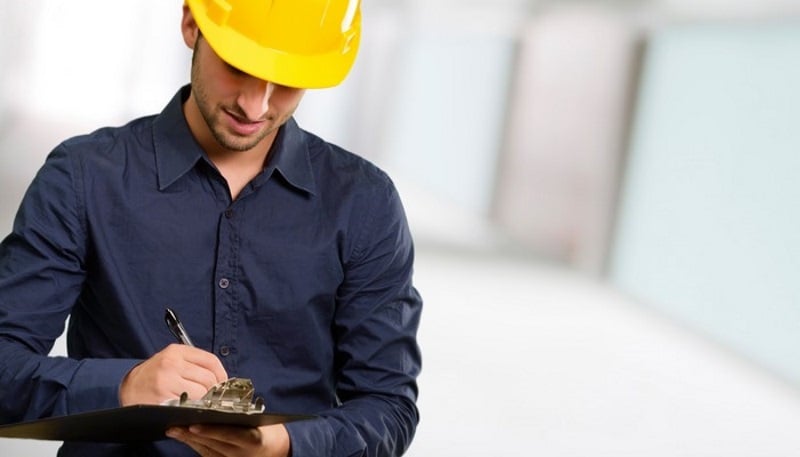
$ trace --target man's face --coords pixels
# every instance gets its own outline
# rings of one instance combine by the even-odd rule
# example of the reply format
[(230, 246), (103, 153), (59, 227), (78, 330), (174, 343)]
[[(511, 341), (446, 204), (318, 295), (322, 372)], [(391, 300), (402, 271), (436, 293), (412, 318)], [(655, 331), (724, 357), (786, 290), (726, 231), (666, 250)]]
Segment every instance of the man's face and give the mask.
[(209, 132), (218, 145), (228, 151), (248, 151), (258, 146), (265, 138), (273, 136), (279, 127), (291, 117), (304, 94), (304, 90), (279, 85), (264, 81), (244, 73), (224, 62), (214, 51), (201, 35), (195, 43), (191, 72), (192, 96)]

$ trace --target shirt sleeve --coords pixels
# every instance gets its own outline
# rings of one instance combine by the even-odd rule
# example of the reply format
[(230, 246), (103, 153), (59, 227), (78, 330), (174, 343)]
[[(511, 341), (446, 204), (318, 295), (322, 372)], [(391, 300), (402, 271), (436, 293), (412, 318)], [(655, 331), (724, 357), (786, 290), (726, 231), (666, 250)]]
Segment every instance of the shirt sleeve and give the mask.
[(0, 244), (0, 422), (13, 422), (119, 406), (118, 391), (122, 377), (139, 361), (123, 359), (94, 359), (80, 360), (48, 356), (56, 338), (63, 332), (66, 320), (81, 292), (85, 276), (86, 234), (82, 214), (80, 169), (62, 146), (51, 153), (26, 193), (16, 217), (12, 231)]
[(360, 215), (362, 229), (354, 242), (351, 257), (345, 261), (345, 279), (338, 291), (334, 326), (337, 375), (337, 394), (342, 403), (339, 407), (319, 413), (320, 419), (286, 424), (292, 443), (292, 457), (328, 456), (343, 457), (359, 456), (372, 457), (402, 456), (413, 438), (419, 418), (416, 402), (418, 392), (416, 378), (421, 368), (421, 357), (416, 337), (423, 302), (412, 284), (414, 252), (411, 238), (402, 205), (394, 187), (387, 179), (386, 187), (366, 205), (369, 209)]

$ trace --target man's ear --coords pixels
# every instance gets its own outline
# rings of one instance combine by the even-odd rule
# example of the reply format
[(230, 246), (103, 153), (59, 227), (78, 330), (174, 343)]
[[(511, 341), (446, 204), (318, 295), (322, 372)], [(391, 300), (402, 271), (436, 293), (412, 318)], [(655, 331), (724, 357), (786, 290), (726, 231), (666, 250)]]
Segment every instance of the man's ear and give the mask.
[(190, 49), (194, 49), (197, 40), (199, 35), (199, 29), (190, 9), (185, 3), (183, 6), (183, 13), (181, 23), (181, 29), (183, 37), (185, 43)]

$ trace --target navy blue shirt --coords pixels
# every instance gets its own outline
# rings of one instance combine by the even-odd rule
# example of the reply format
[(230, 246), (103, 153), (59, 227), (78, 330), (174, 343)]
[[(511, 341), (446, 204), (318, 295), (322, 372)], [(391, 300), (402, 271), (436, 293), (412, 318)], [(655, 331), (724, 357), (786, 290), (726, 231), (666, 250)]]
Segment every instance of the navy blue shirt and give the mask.
[[(410, 444), (418, 421), (416, 377), (421, 364), (416, 335), (422, 304), (412, 282), (413, 247), (401, 203), (390, 179), (372, 164), (303, 130), (291, 119), (280, 129), (263, 171), (232, 200), (226, 182), (191, 135), (181, 107), (189, 92), (188, 85), (178, 92), (162, 113), (65, 141), (51, 153), (25, 195), (10, 235), (0, 244), (0, 420), (6, 423), (119, 406), (119, 385), (131, 367), (176, 341), (163, 321), (165, 306), (175, 309), (196, 346), (217, 354), (230, 376), (250, 378), (270, 411), (318, 414), (321, 418), (288, 424), (294, 456), (397, 456)], [(133, 445), (64, 443), (59, 456), (194, 455), (190, 449), (174, 440)], [(47, 356), (68, 319), (68, 358)]]

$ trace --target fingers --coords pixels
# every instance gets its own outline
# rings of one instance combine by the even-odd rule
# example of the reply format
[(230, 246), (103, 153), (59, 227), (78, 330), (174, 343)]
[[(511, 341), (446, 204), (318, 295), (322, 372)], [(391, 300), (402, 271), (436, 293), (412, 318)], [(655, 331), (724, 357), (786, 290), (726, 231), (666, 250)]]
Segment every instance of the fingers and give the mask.
[(169, 345), (167, 349), (180, 351), (183, 352), (183, 357), (185, 361), (204, 369), (212, 374), (214, 380), (212, 385), (219, 383), (228, 379), (226, 371), (220, 360), (213, 354), (198, 348), (177, 344)]
[(185, 441), (184, 443), (194, 450), (198, 454), (202, 457), (230, 457), (227, 455), (219, 452), (213, 449), (195, 442), (189, 441)]
[(166, 400), (177, 398), (181, 393), (185, 392), (193, 399), (201, 398), (213, 386), (227, 379), (227, 375), (221, 363), (215, 355), (198, 348), (184, 345), (172, 344), (135, 367), (126, 375), (120, 387), (120, 401), (123, 406), (134, 404), (159, 404)]
[(167, 431), (167, 436), (183, 442), (191, 447), (202, 456), (209, 457), (224, 456), (229, 457), (244, 456), (287, 457), (290, 452), (290, 442), (287, 430), (283, 425), (276, 425), (253, 428), (222, 426), (205, 426), (195, 425), (188, 428), (172, 428)]
[(164, 373), (169, 373), (173, 368), (177, 371), (180, 378), (186, 382), (186, 388), (177, 393), (185, 391), (189, 394), (189, 398), (195, 399), (201, 397), (213, 386), (227, 379), (223, 371), (221, 375), (215, 373), (204, 367), (190, 361), (178, 359), (174, 361), (175, 365), (163, 370)]
[[(154, 370), (168, 378), (176, 378), (187, 385), (197, 384), (202, 391), (199, 395), (193, 397), (198, 398), (205, 394), (208, 389), (215, 385), (228, 379), (226, 371), (217, 357), (213, 354), (198, 348), (179, 344), (172, 344), (151, 358)], [(192, 398), (192, 393), (187, 391)], [(179, 394), (185, 390), (179, 390)]]
[(208, 446), (229, 445), (234, 444), (239, 447), (256, 446), (262, 444), (262, 436), (260, 428), (225, 426), (211, 426), (195, 425), (188, 428), (192, 435), (197, 436), (200, 441)]
[(191, 441), (183, 441), (186, 445), (193, 449), (196, 453), (202, 457), (229, 457), (214, 450), (195, 442)]
[[(207, 457), (225, 456), (230, 457), (238, 455), (243, 455), (246, 451), (235, 443), (238, 443), (234, 434), (227, 435), (227, 439), (219, 439), (220, 433), (206, 431), (206, 435), (202, 433), (201, 429), (196, 426), (188, 428), (175, 428), (167, 431), (167, 436), (171, 437), (188, 445), (202, 456)], [(219, 427), (213, 427), (214, 430)], [(246, 430), (254, 430), (252, 429), (243, 429)]]

